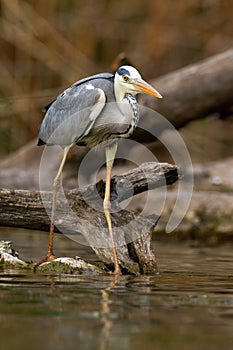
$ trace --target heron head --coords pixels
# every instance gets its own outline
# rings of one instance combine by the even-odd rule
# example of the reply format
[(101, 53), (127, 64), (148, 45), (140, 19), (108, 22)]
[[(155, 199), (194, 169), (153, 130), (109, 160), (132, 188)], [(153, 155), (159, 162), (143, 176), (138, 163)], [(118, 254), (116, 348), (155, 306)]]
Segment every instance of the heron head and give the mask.
[(161, 94), (145, 81), (142, 78), (140, 74), (134, 67), (130, 66), (121, 66), (117, 71), (115, 75), (115, 88), (122, 97), (123, 98), (125, 94), (129, 93), (135, 95), (139, 93), (143, 93), (151, 95), (158, 98), (162, 98)]

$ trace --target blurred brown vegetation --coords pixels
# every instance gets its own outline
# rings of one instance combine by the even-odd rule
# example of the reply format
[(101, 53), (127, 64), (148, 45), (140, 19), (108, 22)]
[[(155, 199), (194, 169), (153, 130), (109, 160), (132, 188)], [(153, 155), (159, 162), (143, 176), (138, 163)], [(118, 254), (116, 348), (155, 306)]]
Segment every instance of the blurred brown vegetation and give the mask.
[[(233, 23), (232, 19), (233, 1), (227, 0), (162, 0), (150, 0), (146, 1), (136, 0), (121, 1), (113, 0), (65, 0), (2, 0), (0, 12), (0, 29), (1, 51), (0, 67), (1, 71), (0, 90), (0, 157), (18, 148), (37, 135), (42, 116), (41, 109), (63, 89), (75, 81), (87, 75), (109, 70), (113, 59), (123, 50), (147, 80), (227, 49), (233, 46)], [(213, 149), (209, 150), (210, 142), (206, 137), (207, 130), (211, 129), (212, 121), (207, 120), (203, 123), (199, 122), (187, 128), (184, 135), (203, 160), (203, 150), (209, 153), (210, 160)], [(232, 145), (229, 144), (229, 136), (226, 141), (219, 137), (219, 130), (223, 129), (223, 134), (229, 133), (229, 127), (225, 127), (224, 121), (217, 120), (210, 137), (216, 147), (220, 147), (219, 156), (230, 154)]]

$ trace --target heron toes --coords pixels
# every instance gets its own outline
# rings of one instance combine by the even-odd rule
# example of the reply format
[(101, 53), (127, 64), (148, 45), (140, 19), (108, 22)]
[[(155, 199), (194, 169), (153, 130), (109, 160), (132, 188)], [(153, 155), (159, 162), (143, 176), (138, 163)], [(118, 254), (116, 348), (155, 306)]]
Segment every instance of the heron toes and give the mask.
[(46, 262), (49, 262), (55, 260), (57, 257), (53, 254), (47, 254), (46, 257), (37, 263), (35, 264), (34, 269), (35, 271), (37, 267)]
[(117, 277), (122, 275), (122, 273), (120, 269), (118, 269), (120, 270), (116, 269), (113, 271), (108, 271), (108, 274), (112, 276), (116, 276)]
[(56, 259), (57, 258), (53, 253), (51, 254), (47, 254), (47, 256), (45, 258), (45, 262), (48, 262)]
[(115, 276), (123, 275), (122, 274), (120, 267), (118, 266), (119, 267), (115, 267), (115, 269), (113, 273)]

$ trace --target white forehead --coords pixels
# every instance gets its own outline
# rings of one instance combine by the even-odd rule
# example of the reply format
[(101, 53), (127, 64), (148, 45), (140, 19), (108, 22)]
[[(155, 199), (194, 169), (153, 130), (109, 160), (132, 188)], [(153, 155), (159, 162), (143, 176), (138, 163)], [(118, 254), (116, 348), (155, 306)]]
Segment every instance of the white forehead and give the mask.
[(135, 68), (131, 66), (125, 65), (126, 66), (122, 66), (118, 69), (117, 74), (121, 76), (123, 75), (127, 75), (135, 78), (141, 78), (141, 76), (139, 72)]

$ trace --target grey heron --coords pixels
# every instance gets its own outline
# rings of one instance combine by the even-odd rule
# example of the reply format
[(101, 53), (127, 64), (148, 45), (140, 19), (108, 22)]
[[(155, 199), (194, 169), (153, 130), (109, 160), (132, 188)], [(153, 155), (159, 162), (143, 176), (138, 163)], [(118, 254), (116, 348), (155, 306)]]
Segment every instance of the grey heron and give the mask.
[(120, 269), (113, 233), (110, 210), (111, 209), (110, 196), (110, 191), (111, 173), (119, 139), (128, 137), (132, 134), (138, 123), (139, 117), (139, 111), (135, 95), (139, 93), (145, 93), (154, 96), (158, 98), (162, 98), (159, 92), (146, 82), (142, 78), (138, 71), (132, 66), (124, 65), (119, 68), (115, 74), (105, 73), (97, 74), (83, 79), (75, 83), (61, 94), (45, 108), (46, 113), (41, 125), (39, 133), (38, 145), (60, 145), (63, 149), (63, 155), (53, 186), (53, 196), (50, 227), (49, 243), (46, 257), (41, 261), (50, 261), (54, 259), (53, 247), (54, 225), (57, 194), (59, 189), (61, 174), (67, 158), (68, 153), (73, 146), (86, 146), (91, 148), (104, 142), (106, 157), (106, 177), (105, 194), (103, 203), (103, 207), (109, 232), (112, 249), (114, 265), (114, 273), (119, 275)]

